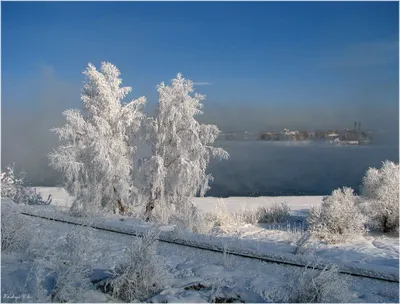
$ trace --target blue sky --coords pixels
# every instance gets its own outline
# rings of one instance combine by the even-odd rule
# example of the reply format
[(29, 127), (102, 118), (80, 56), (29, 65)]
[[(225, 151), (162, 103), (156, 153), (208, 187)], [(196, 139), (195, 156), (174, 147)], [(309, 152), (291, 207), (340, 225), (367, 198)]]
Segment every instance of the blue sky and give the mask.
[[(81, 73), (89, 61), (98, 66), (101, 61), (110, 61), (120, 68), (125, 84), (134, 87), (132, 97), (147, 95), (150, 105), (156, 102), (155, 86), (162, 81), (167, 82), (179, 72), (198, 83), (197, 90), (207, 95), (206, 112), (211, 121), (226, 115), (224, 123), (229, 127), (240, 117), (244, 127), (255, 123), (260, 129), (265, 116), (267, 127), (281, 126), (282, 119), (292, 127), (307, 127), (307, 123), (316, 116), (320, 117), (320, 124), (329, 121), (332, 126), (359, 119), (374, 127), (398, 116), (398, 65), (399, 11), (397, 2), (297, 2), (166, 2), (2, 2), (2, 108), (22, 108), (31, 111), (46, 100), (46, 107), (56, 110), (79, 105), (79, 91), (84, 79)], [(260, 113), (260, 109), (265, 109), (265, 115)]]

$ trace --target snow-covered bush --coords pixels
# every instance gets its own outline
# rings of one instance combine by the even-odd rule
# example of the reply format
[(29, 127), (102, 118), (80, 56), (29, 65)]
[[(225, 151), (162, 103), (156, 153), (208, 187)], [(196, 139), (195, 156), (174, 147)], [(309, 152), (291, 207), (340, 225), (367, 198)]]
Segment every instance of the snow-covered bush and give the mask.
[(389, 161), (385, 161), (383, 164), (381, 169), (369, 168), (363, 180), (361, 193), (364, 200), (363, 206), (370, 221), (371, 226), (383, 232), (399, 232), (399, 165)]
[(162, 289), (164, 286), (168, 277), (167, 271), (164, 265), (156, 254), (157, 236), (156, 232), (150, 231), (143, 237), (134, 241), (131, 246), (126, 249), (124, 255), (119, 263), (115, 268), (115, 274), (116, 278), (110, 281), (110, 286), (112, 290), (113, 296), (117, 297), (127, 302), (139, 301), (140, 302), (144, 301)]
[(359, 199), (353, 194), (354, 190), (347, 187), (340, 189), (340, 188), (333, 191), (331, 196), (325, 197), (320, 207), (312, 207), (307, 219), (309, 227), (309, 230), (312, 235), (329, 243), (333, 243), (343, 241), (352, 236), (364, 233), (365, 216), (361, 213)]
[(308, 266), (300, 272), (296, 271), (289, 276), (287, 283), (281, 292), (272, 296), (274, 302), (295, 303), (343, 303), (351, 301), (352, 296), (345, 276), (339, 273), (339, 269), (335, 266), (326, 267), (322, 270), (319, 270), (313, 267)]
[(20, 250), (24, 249), (28, 246), (32, 236), (31, 231), (30, 222), (31, 222), (29, 218), (19, 213), (19, 211), (15, 209), (11, 206), (6, 204), (2, 204), (1, 217), (1, 252), (11, 252)]
[(251, 209), (244, 209), (242, 210), (234, 213), (234, 215), (235, 217), (240, 219), (240, 221), (245, 223), (246, 224), (250, 224), (255, 225), (259, 223), (260, 223), (260, 213), (258, 209), (255, 210)]
[(29, 198), (27, 204), (32, 205), (50, 205), (52, 201), (51, 194), (49, 194), (47, 200), (44, 200), (41, 193), (39, 192), (37, 192), (36, 188), (28, 188), (30, 193), (29, 194)]
[(14, 201), (18, 199), (21, 195), (21, 194), (23, 183), (22, 179), (18, 178), (15, 177), (14, 172), (14, 165), (12, 166), (7, 166), (1, 173), (1, 197), (6, 198), (4, 197), (9, 198), (13, 200)]
[(260, 215), (260, 210), (256, 208), (256, 210), (245, 207), (238, 211), (233, 212), (229, 212), (223, 199), (218, 199), (213, 211), (213, 212), (207, 214), (205, 219), (215, 227), (220, 227), (239, 226), (247, 224), (251, 224), (253, 225), (259, 223)]
[(213, 211), (209, 216), (210, 220), (212, 218), (213, 223), (214, 221), (214, 226), (229, 226), (238, 224), (242, 224), (241, 223), (237, 223), (237, 221), (233, 214), (229, 212), (223, 200), (224, 199), (218, 199)]
[(144, 165), (149, 176), (147, 188), (146, 218), (151, 219), (154, 208), (169, 210), (173, 213), (183, 213), (178, 209), (185, 209), (193, 207), (189, 199), (198, 194), (202, 197), (209, 188), (209, 182), (213, 180), (211, 175), (206, 173), (206, 169), (211, 157), (225, 159), (230, 155), (224, 150), (211, 145), (219, 135), (220, 131), (217, 126), (201, 124), (195, 119), (196, 115), (202, 114), (203, 105), (201, 102), (205, 97), (199, 94), (193, 94), (193, 82), (185, 79), (179, 73), (176, 79), (172, 79), (172, 83), (169, 87), (162, 83), (158, 86), (159, 101), (155, 117), (148, 120), (147, 127), (149, 131), (148, 142), (152, 149), (152, 156)]
[(250, 213), (254, 214), (254, 212), (248, 210), (244, 210), (237, 212), (229, 212), (223, 199), (218, 199), (215, 205), (213, 212), (207, 214), (205, 218), (210, 223), (215, 227), (222, 227), (237, 226), (245, 224), (248, 216), (249, 220), (251, 218)]
[(122, 81), (119, 70), (113, 64), (102, 62), (100, 72), (91, 63), (83, 73), (87, 78), (81, 97), (84, 108), (84, 112), (74, 109), (67, 110), (63, 113), (67, 122), (63, 127), (52, 129), (65, 144), (59, 147), (49, 155), (51, 166), (62, 173), (64, 178), (64, 186), (70, 195), (76, 197), (71, 209), (76, 214), (102, 210), (110, 211), (119, 208), (120, 212), (124, 213), (136, 190), (132, 182), (132, 173), (136, 148), (133, 144), (134, 139), (138, 132), (143, 118), (142, 107), (146, 101), (144, 97), (123, 104), (124, 97), (131, 91), (131, 87), (121, 87)]
[(96, 245), (93, 238), (91, 228), (82, 227), (78, 226), (73, 228), (67, 235), (54, 239), (52, 244), (43, 255), (36, 258), (34, 266), (30, 274), (30, 278), (36, 282), (37, 291), (41, 301), (45, 300), (53, 302), (80, 302), (84, 294), (89, 290), (94, 288), (90, 279), (90, 275), (92, 272), (92, 264), (96, 251)]
[(258, 222), (260, 223), (273, 224), (277, 224), (282, 223), (286, 221), (290, 215), (290, 207), (285, 203), (277, 204), (276, 202), (275, 204), (268, 208), (262, 207), (258, 209)]
[(209, 233), (214, 226), (214, 222), (210, 222), (209, 219), (199, 208), (189, 201), (184, 205), (184, 206), (178, 209), (174, 212), (170, 214), (169, 219), (169, 224), (176, 225), (176, 229), (183, 231), (187, 230), (196, 233), (205, 234)]
[(12, 166), (7, 166), (6, 169), (1, 172), (1, 198), (9, 198), (16, 203), (22, 204), (37, 205), (49, 205), (51, 202), (51, 195), (49, 195), (48, 199), (44, 200), (41, 194), (36, 191), (36, 188), (32, 188), (25, 185), (25, 180), (26, 174), (22, 171), (17, 178), (14, 173), (14, 165)]

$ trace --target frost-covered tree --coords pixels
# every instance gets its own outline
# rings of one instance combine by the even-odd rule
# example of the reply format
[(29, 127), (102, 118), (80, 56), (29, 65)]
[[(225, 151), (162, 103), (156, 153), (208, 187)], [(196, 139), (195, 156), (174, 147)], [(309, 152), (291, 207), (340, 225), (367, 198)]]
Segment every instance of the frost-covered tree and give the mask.
[[(206, 173), (206, 169), (211, 157), (226, 159), (230, 155), (224, 150), (211, 145), (221, 132), (215, 125), (200, 124), (195, 118), (196, 115), (202, 114), (203, 105), (201, 102), (206, 96), (194, 93), (193, 82), (183, 78), (179, 73), (170, 86), (161, 83), (158, 87), (159, 102), (154, 119), (150, 120), (150, 142), (152, 149), (152, 156), (145, 165), (148, 179), (146, 214), (147, 220), (151, 217), (152, 209), (158, 208), (162, 211), (171, 208), (176, 211), (185, 210), (191, 213), (193, 209), (189, 199), (197, 194), (204, 195), (209, 188), (209, 183), (212, 179), (211, 175)], [(189, 213), (188, 217), (194, 215)]]
[(66, 110), (63, 114), (67, 122), (63, 127), (52, 129), (65, 144), (58, 147), (54, 152), (49, 155), (52, 167), (63, 173), (65, 187), (69, 194), (76, 197), (72, 207), (72, 211), (84, 211), (104, 209), (114, 210), (118, 207), (121, 212), (125, 212), (127, 202), (129, 202), (132, 193), (136, 191), (132, 184), (133, 157), (137, 147), (132, 146), (132, 141), (139, 129), (144, 115), (142, 111), (143, 106), (146, 101), (144, 97), (125, 103), (123, 101), (127, 94), (131, 91), (131, 87), (121, 87), (122, 82), (119, 69), (110, 63), (103, 62), (99, 71), (91, 63), (83, 73), (87, 78), (81, 97), (84, 108), (84, 114), (75, 109)]
[(399, 229), (399, 164), (389, 161), (385, 161), (383, 164), (381, 169), (369, 168), (363, 180), (362, 189), (362, 195), (365, 200), (364, 204), (366, 213), (370, 219), (373, 226), (379, 230), (385, 232), (398, 231)]

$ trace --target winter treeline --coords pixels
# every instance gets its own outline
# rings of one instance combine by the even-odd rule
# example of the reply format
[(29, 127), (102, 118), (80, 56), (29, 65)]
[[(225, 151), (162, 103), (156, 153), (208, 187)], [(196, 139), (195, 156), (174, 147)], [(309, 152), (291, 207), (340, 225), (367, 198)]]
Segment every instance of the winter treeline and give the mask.
[[(141, 207), (141, 214), (148, 220), (157, 214), (159, 218), (165, 221), (178, 212), (197, 212), (190, 199), (197, 194), (204, 195), (213, 177), (205, 172), (211, 157), (223, 159), (228, 157), (228, 153), (222, 149), (211, 145), (221, 132), (216, 126), (201, 124), (194, 117), (201, 114), (203, 95), (194, 93), (193, 82), (184, 79), (179, 73), (170, 85), (160, 84), (157, 88), (159, 97), (157, 109), (154, 117), (147, 117), (142, 111), (147, 98), (143, 97), (127, 102), (123, 102), (132, 87), (123, 87), (119, 70), (110, 63), (102, 63), (99, 71), (91, 63), (83, 73), (87, 79), (82, 92), (83, 111), (74, 109), (66, 110), (63, 114), (66, 120), (66, 125), (52, 130), (63, 143), (49, 155), (51, 166), (63, 174), (64, 187), (75, 200), (72, 206), (72, 211), (78, 214), (119, 209), (121, 213), (131, 212), (136, 207)], [(151, 154), (140, 162), (135, 162), (137, 146), (144, 143), (151, 146)]]

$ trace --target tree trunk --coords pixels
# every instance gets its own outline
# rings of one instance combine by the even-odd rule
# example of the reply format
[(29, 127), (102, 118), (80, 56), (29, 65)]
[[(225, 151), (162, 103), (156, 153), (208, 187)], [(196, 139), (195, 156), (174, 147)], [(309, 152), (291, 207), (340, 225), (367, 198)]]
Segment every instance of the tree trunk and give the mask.
[(146, 208), (145, 216), (146, 218), (146, 222), (149, 222), (150, 220), (151, 214), (154, 208), (154, 199), (152, 199), (147, 203)]
[(161, 196), (161, 191), (162, 190), (158, 189), (155, 195), (151, 194), (151, 197), (146, 206), (145, 216), (146, 218), (146, 222), (149, 222), (152, 214), (152, 212), (155, 207), (155, 203)]
[(117, 196), (119, 196), (117, 191), (115, 187), (114, 188), (114, 192), (117, 197), (117, 201), (119, 209), (120, 214), (122, 214), (122, 215), (126, 213), (126, 208), (123, 203), (121, 199)]
[(391, 231), (390, 230), (388, 226), (388, 220), (387, 216), (384, 216), (383, 219), (383, 233), (387, 233)]
[(126, 212), (126, 207), (125, 207), (120, 199), (117, 199), (118, 204), (119, 208), (120, 214), (124, 215)]

